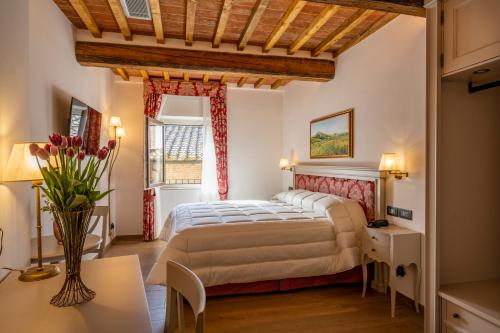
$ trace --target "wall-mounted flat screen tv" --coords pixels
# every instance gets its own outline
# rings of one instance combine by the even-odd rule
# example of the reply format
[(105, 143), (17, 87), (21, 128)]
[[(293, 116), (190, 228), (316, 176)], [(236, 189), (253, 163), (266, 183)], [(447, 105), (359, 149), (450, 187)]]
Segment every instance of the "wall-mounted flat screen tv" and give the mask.
[(101, 129), (101, 120), (102, 116), (101, 113), (86, 104), (75, 98), (72, 98), (71, 103), (69, 126), (69, 136), (81, 136), (83, 140), (83, 148), (88, 155), (95, 155), (99, 149)]

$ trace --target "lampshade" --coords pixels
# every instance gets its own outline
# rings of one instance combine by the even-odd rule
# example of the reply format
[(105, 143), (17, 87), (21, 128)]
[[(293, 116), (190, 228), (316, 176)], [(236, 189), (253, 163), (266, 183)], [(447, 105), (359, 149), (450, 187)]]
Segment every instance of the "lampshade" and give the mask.
[(125, 137), (125, 129), (122, 127), (117, 127), (116, 130), (116, 136), (117, 138), (121, 138)]
[(110, 118), (109, 125), (109, 126), (114, 127), (121, 127), (122, 125), (121, 118), (117, 116), (113, 116)]
[(289, 166), (289, 160), (286, 158), (281, 158), (279, 162), (280, 169), (281, 168), (285, 168)]
[(393, 171), (398, 170), (397, 161), (397, 157), (395, 153), (383, 153), (381, 159), (379, 167), (379, 171)]
[[(42, 180), (43, 178), (36, 161), (36, 157), (31, 156), (29, 148), (30, 143), (18, 143), (13, 146), (3, 177), (3, 181), (7, 182), (26, 181)], [(42, 166), (46, 165), (45, 161), (39, 161)], [(42, 148), (46, 143), (37, 143)]]

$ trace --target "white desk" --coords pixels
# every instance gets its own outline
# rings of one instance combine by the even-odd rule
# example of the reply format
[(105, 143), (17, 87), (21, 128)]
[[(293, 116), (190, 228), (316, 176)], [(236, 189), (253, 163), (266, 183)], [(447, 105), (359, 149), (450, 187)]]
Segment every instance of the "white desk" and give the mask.
[[(60, 308), (50, 305), (50, 300), (60, 289), (64, 281), (63, 273), (53, 278), (36, 282), (21, 282), (17, 280), (18, 273), (14, 272), (0, 285), (0, 331), (12, 333), (37, 332), (66, 333), (115, 333), (148, 333), (152, 331), (148, 308), (138, 259), (136, 255), (102, 259), (82, 262), (82, 279), (88, 287), (96, 292), (96, 297), (88, 303), (72, 307)], [(60, 270), (64, 272), (64, 263)]]

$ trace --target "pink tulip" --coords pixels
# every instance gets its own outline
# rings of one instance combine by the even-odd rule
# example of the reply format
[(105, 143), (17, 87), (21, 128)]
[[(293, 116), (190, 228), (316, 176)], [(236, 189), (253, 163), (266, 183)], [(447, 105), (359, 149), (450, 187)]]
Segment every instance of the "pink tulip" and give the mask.
[(103, 160), (106, 159), (106, 158), (108, 154), (108, 149), (105, 147), (104, 147), (99, 150), (98, 149), (97, 156), (99, 160)]
[(29, 149), (30, 153), (32, 156), (36, 156), (38, 151), (41, 148), (35, 143), (33, 143), (29, 145)]
[(53, 156), (57, 156), (59, 152), (59, 151), (58, 147), (57, 147), (53, 145), (50, 148), (50, 154)]
[(44, 160), (48, 160), (50, 156), (48, 152), (44, 149), (38, 149), (36, 153), (36, 155), (37, 155), (39, 159)]
[(51, 144), (45, 144), (44, 147), (45, 150), (50, 153), (50, 150), (52, 146)]
[(68, 146), (68, 138), (64, 136), (63, 136), (61, 140), (60, 148), (61, 147), (63, 149), (67, 148)]
[(85, 157), (85, 152), (83, 151), (79, 151), (78, 156), (77, 154), (77, 159), (79, 160), (83, 160)]
[(108, 142), (107, 147), (111, 150), (115, 149), (116, 145), (116, 140), (114, 139), (110, 139)]
[(60, 134), (57, 133), (53, 133), (53, 134), (49, 136), (49, 139), (52, 144), (56, 146), (60, 146), (62, 142), (62, 138)]
[(75, 136), (74, 138), (73, 136), (72, 142), (72, 146), (75, 147), (81, 147), (83, 143), (82, 137), (80, 136)]
[(75, 154), (74, 149), (71, 147), (69, 147), (66, 152), (66, 153), (68, 157), (73, 158)]

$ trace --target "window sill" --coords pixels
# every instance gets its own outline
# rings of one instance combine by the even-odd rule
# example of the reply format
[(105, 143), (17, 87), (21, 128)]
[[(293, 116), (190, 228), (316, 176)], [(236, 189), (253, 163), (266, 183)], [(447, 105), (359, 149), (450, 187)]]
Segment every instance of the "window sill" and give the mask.
[(179, 184), (177, 185), (162, 185), (161, 188), (162, 191), (179, 190), (201, 190), (201, 184)]

